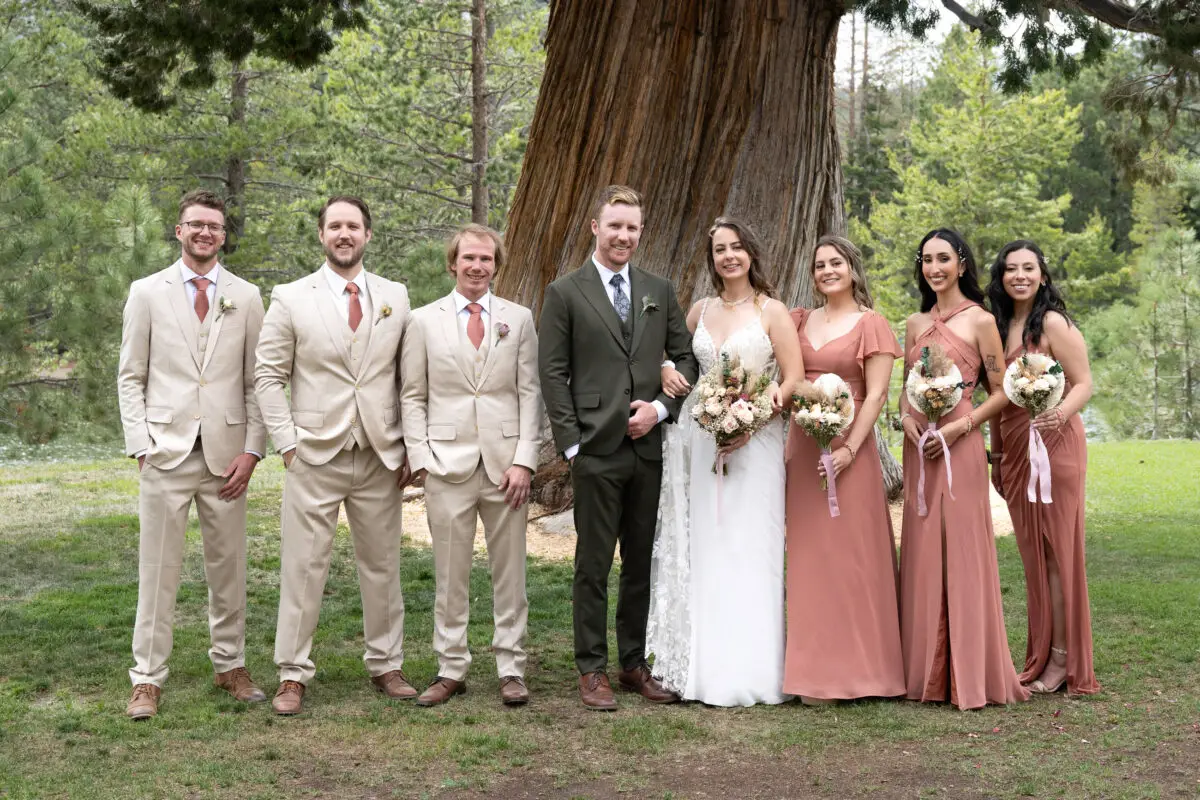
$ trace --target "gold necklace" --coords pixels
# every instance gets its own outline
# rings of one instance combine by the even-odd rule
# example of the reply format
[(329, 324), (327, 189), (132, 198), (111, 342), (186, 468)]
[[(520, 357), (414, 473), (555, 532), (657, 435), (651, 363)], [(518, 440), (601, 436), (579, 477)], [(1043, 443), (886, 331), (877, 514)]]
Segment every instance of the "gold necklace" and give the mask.
[(723, 295), (719, 295), (719, 298), (724, 307), (731, 308), (741, 305), (747, 302), (752, 298), (756, 296), (756, 294), (753, 290), (751, 293), (740, 299), (733, 301), (726, 300)]

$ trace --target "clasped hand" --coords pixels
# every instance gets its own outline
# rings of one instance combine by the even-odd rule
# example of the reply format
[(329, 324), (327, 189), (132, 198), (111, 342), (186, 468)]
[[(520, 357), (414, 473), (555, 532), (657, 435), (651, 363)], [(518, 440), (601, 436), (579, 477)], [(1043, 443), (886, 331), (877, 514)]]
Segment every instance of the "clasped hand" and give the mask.
[[(834, 471), (834, 477), (839, 476), (845, 469), (849, 467), (853, 460), (853, 456), (848, 447), (842, 446), (833, 451), (831, 455)], [(818, 473), (821, 478), (827, 478), (824, 462), (818, 459), (817, 469)]]
[[(941, 425), (936, 429), (941, 435), (941, 440), (936, 436), (931, 436), (926, 439), (923, 450), (923, 455), (928, 459), (936, 459), (943, 455), (942, 438), (948, 448), (966, 433), (966, 417)], [(911, 417), (905, 417), (902, 424), (906, 437), (914, 446), (918, 446), (923, 432), (918, 422)]]

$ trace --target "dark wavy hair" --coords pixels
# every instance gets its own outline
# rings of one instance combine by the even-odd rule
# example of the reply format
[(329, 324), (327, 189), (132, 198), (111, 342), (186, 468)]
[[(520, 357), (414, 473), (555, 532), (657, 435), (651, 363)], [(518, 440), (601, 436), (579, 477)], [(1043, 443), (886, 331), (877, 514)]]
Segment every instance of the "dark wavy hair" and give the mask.
[(987, 289), (988, 298), (1002, 341), (1006, 347), (1009, 328), (1014, 314), (1015, 304), (1004, 288), (1003, 283), (1007, 257), (1018, 250), (1029, 250), (1036, 256), (1043, 280), (1034, 297), (1033, 304), (1022, 333), (1022, 344), (1027, 347), (1036, 345), (1042, 337), (1046, 312), (1053, 311), (1060, 313), (1073, 325), (1073, 320), (1067, 312), (1064, 300), (1059, 290), (1055, 287), (1043, 253), (1033, 241), (1020, 239), (1006, 244), (999, 252), (990, 269), (990, 279)]
[(712, 249), (712, 238), (719, 229), (726, 228), (735, 232), (738, 236), (743, 248), (750, 258), (750, 265), (748, 273), (749, 283), (756, 294), (762, 294), (778, 300), (776, 288), (767, 276), (762, 261), (763, 248), (756, 235), (748, 224), (730, 217), (721, 216), (715, 219), (708, 233), (710, 244), (706, 251), (706, 259), (714, 289), (719, 295), (723, 287), (723, 281), (716, 267)]
[(922, 255), (925, 244), (936, 237), (949, 243), (957, 254), (965, 272), (959, 277), (959, 286), (964, 295), (969, 299), (984, 305), (985, 296), (978, 282), (976, 261), (968, 244), (958, 232), (948, 228), (939, 228), (929, 232), (921, 241), (916, 251), (914, 274), (917, 282), (921, 297), (920, 310), (925, 313), (936, 305), (937, 296), (924, 277), (922, 267)]

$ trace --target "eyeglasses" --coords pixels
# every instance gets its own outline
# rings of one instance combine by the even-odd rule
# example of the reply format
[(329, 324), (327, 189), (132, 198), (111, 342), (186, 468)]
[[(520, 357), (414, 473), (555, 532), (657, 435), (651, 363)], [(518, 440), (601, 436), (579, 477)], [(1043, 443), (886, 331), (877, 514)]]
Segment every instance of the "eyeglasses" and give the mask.
[(223, 234), (226, 229), (223, 224), (213, 223), (208, 223), (200, 221), (188, 221), (180, 223), (187, 226), (194, 232), (200, 232), (206, 229), (217, 235)]

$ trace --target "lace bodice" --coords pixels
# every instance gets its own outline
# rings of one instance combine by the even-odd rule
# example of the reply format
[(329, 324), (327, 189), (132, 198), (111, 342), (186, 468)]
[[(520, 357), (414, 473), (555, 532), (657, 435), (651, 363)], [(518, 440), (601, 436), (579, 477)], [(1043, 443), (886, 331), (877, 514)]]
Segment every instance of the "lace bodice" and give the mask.
[(708, 372), (717, 362), (721, 352), (726, 352), (731, 356), (737, 355), (746, 369), (757, 372), (775, 370), (775, 363), (772, 343), (762, 324), (761, 311), (756, 319), (732, 332), (719, 349), (704, 322), (708, 301), (702, 310), (692, 344), (693, 351), (697, 358), (702, 373)]

